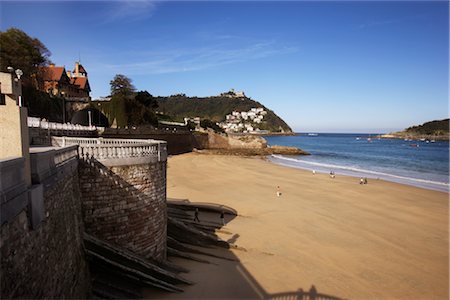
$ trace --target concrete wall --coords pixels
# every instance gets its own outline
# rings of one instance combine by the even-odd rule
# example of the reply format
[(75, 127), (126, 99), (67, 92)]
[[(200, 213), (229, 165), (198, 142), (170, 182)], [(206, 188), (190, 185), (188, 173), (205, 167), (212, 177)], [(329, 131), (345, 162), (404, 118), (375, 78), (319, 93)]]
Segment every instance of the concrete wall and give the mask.
[(21, 87), (21, 82), (11, 74), (0, 72), (0, 92), (5, 98), (4, 106), (0, 104), (0, 158), (25, 157), (25, 178), (27, 185), (31, 184), (29, 161), (29, 143), (27, 121), (27, 109), (24, 107), (19, 107), (20, 98), (22, 94)]
[(81, 189), (83, 201), (83, 210), (84, 220), (87, 232), (99, 238), (123, 247), (143, 256), (157, 260), (164, 260), (166, 256), (167, 213), (166, 204), (166, 161), (135, 165), (107, 167), (96, 161), (80, 163), (79, 168)]
[(149, 139), (162, 140), (167, 142), (168, 154), (171, 155), (184, 153), (191, 152), (195, 147), (193, 135), (190, 131), (174, 132), (169, 132), (162, 130), (157, 131), (157, 130), (152, 131), (148, 130), (146, 131), (142, 130), (142, 131), (130, 129), (119, 129), (107, 128), (101, 137), (110, 138), (119, 138), (142, 139)]
[[(0, 273), (2, 298), (85, 298), (90, 296), (90, 277), (84, 255), (84, 250), (82, 237), (83, 231), (77, 164), (77, 159), (71, 159), (60, 166), (53, 166), (53, 171), (47, 170), (32, 170), (34, 174), (41, 174), (33, 177), (33, 186), (23, 193), (28, 193), (28, 204), (24, 205), (20, 195), (16, 195), (7, 202), (9, 207), (8, 214), (3, 215), (3, 208), (9, 194), (2, 194), (2, 215), (1, 238), (1, 268)], [(47, 168), (50, 164), (41, 164), (42, 168)], [(19, 210), (12, 210), (11, 206), (18, 206)]]
[(195, 132), (192, 135), (192, 144), (193, 148), (200, 149), (208, 149), (209, 147), (209, 136), (207, 133)]
[(51, 136), (67, 136), (72, 137), (70, 136), (83, 137), (91, 137), (93, 138), (98, 136), (97, 131), (75, 130), (64, 130), (48, 129), (28, 127), (29, 139), (29, 145), (51, 145)]

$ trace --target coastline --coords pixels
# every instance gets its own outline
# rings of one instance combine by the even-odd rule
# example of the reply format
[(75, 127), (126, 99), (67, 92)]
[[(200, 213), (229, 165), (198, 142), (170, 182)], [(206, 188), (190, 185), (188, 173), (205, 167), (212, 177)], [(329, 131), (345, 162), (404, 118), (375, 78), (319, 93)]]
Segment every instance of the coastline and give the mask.
[(450, 140), (450, 136), (448, 135), (426, 135), (420, 134), (408, 133), (404, 132), (406, 133), (393, 133), (377, 135), (376, 138), (389, 139), (400, 139), (414, 141), (444, 141), (448, 141)]
[[(197, 284), (185, 288), (185, 292), (178, 294), (152, 293), (147, 295), (163, 299), (258, 298), (297, 293), (300, 288), (306, 292), (313, 284), (320, 293), (348, 299), (414, 299), (425, 295), (429, 299), (448, 299), (448, 194), (380, 180), (361, 186), (354, 177), (338, 176), (331, 180), (327, 174), (313, 174), (307, 171), (277, 165), (260, 158), (210, 155), (191, 153), (169, 157), (167, 191), (169, 198), (186, 199), (193, 203), (214, 203), (231, 207), (237, 211), (238, 216), (229, 222), (218, 235), (244, 250), (231, 249), (225, 251), (236, 259), (235, 263), (216, 259), (209, 265), (178, 259), (173, 261), (192, 270), (185, 276)], [(282, 196), (276, 197), (277, 185), (281, 188)], [(209, 249), (225, 255), (223, 249)]]
[(328, 174), (332, 169), (337, 175), (353, 177), (356, 182), (360, 177), (365, 177), (374, 180), (383, 180), (390, 182), (426, 189), (450, 193), (450, 187), (449, 183), (433, 181), (429, 180), (398, 175), (374, 171), (359, 169), (358, 168), (341, 166), (324, 164), (313, 162), (309, 162), (303, 161), (293, 158), (284, 157), (279, 155), (272, 155), (267, 158), (268, 160), (275, 164), (284, 166), (290, 168), (301, 169), (309, 172), (314, 171), (319, 173)]

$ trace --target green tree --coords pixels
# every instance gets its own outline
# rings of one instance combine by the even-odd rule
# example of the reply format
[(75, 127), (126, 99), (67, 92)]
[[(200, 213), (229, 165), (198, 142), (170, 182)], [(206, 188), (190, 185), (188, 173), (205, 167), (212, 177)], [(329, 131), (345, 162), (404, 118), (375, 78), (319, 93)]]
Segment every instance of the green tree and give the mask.
[(110, 81), (112, 98), (110, 102), (104, 105), (103, 108), (110, 120), (115, 120), (118, 127), (131, 126), (151, 125), (156, 127), (158, 124), (157, 118), (153, 110), (157, 107), (157, 101), (148, 91), (140, 91), (136, 93), (133, 85), (131, 79), (121, 74), (117, 74), (114, 79)]
[(137, 101), (146, 107), (152, 110), (155, 110), (157, 107), (158, 109), (158, 103), (157, 99), (152, 96), (148, 91), (140, 91), (136, 94), (135, 99)]
[(120, 74), (116, 74), (118, 75), (115, 75), (114, 79), (110, 81), (111, 90), (111, 94), (112, 96), (117, 95), (121, 95), (127, 97), (131, 97), (135, 92), (135, 88), (130, 78), (126, 77), (127, 76)]
[(4, 32), (0, 32), (0, 70), (6, 72), (8, 67), (12, 67), (15, 69), (21, 69), (23, 72), (23, 79), (25, 84), (30, 83), (31, 78), (35, 73), (37, 75), (38, 67), (47, 65), (50, 62), (49, 57), (51, 53), (41, 41), (36, 38), (31, 37), (21, 30), (16, 28), (11, 28)]
[(204, 119), (200, 121), (200, 126), (205, 129), (210, 128), (214, 130), (214, 132), (219, 133), (224, 133), (224, 130), (220, 127), (214, 122), (208, 119)]

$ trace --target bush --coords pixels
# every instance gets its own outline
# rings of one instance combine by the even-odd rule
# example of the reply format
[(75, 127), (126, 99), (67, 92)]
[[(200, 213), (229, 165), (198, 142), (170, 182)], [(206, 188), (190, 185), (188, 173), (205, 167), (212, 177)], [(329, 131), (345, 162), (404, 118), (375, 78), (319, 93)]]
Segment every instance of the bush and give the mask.
[(200, 126), (205, 129), (210, 128), (214, 130), (214, 132), (219, 133), (224, 133), (225, 131), (215, 123), (212, 121), (208, 119), (204, 119), (200, 121)]

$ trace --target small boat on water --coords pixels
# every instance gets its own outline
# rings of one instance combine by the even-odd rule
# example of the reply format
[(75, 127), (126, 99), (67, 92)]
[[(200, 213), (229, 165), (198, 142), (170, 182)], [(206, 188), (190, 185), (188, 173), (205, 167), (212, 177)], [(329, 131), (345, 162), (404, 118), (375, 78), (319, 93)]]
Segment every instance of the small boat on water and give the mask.
[(308, 133), (308, 136), (318, 136), (318, 134), (316, 133)]
[(419, 147), (419, 145), (417, 144), (411, 144), (408, 146), (413, 147)]

